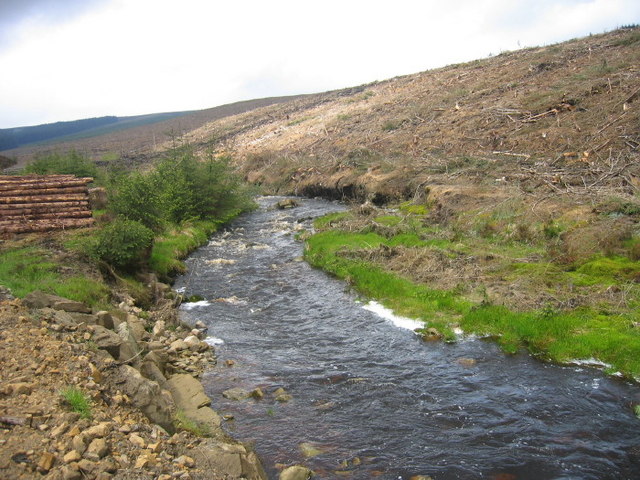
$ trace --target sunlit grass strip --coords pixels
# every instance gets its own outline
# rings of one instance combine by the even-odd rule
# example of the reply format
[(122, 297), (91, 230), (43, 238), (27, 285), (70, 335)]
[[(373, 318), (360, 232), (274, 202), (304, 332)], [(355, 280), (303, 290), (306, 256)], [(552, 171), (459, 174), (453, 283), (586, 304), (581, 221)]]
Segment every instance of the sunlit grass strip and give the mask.
[(222, 225), (234, 218), (242, 212), (241, 210), (232, 210), (218, 220), (199, 220), (186, 223), (180, 226), (175, 226), (154, 240), (149, 262), (150, 268), (165, 280), (176, 274), (185, 273), (185, 265), (181, 260), (196, 249), (206, 243), (210, 236)]
[(0, 252), (0, 284), (9, 288), (15, 296), (22, 297), (35, 290), (40, 290), (91, 305), (104, 304), (108, 303), (109, 289), (101, 282), (81, 276), (64, 277), (57, 271), (60, 265), (47, 259), (44, 251), (35, 247), (26, 247), (15, 249), (8, 249)]
[(568, 362), (572, 360), (594, 358), (611, 365), (611, 372), (618, 371), (631, 378), (638, 378), (640, 374), (640, 328), (633, 328), (633, 321), (637, 321), (637, 313), (623, 314), (596, 311), (587, 308), (571, 311), (558, 312), (548, 309), (525, 312), (514, 312), (503, 306), (486, 304), (474, 305), (456, 292), (433, 289), (417, 284), (362, 260), (350, 259), (338, 253), (341, 251), (374, 248), (391, 242), (373, 233), (353, 233), (333, 230), (319, 233), (310, 237), (306, 243), (305, 257), (309, 263), (347, 281), (363, 294), (380, 302), (400, 315), (421, 319), (443, 330), (446, 336), (455, 322), (468, 333), (495, 336), (506, 352), (514, 353), (522, 346), (542, 358), (559, 362)]

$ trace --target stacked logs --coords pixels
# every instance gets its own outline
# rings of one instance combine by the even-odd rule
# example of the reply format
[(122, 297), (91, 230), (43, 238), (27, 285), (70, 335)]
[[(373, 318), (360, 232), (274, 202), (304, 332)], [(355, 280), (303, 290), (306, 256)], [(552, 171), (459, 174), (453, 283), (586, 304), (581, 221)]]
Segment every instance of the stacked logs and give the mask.
[(15, 233), (41, 232), (53, 230), (88, 226), (94, 223), (89, 202), (88, 185), (94, 179), (90, 178), (79, 178), (72, 175), (45, 175), (11, 176), (0, 176), (0, 234)]

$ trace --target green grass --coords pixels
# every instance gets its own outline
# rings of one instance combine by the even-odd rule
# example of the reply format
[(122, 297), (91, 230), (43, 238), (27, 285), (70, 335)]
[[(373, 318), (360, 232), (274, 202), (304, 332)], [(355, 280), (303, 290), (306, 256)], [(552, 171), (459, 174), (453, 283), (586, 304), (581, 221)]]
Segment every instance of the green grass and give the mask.
[[(326, 229), (306, 239), (305, 257), (310, 264), (345, 280), (363, 295), (377, 300), (399, 314), (422, 320), (439, 329), (451, 340), (453, 327), (459, 325), (467, 332), (495, 338), (505, 351), (513, 353), (524, 347), (540, 358), (560, 362), (594, 358), (611, 365), (611, 371), (619, 371), (631, 378), (640, 378), (640, 329), (634, 326), (640, 321), (640, 288), (633, 281), (640, 271), (640, 263), (623, 256), (598, 256), (585, 261), (578, 268), (554, 264), (540, 255), (544, 248), (515, 242), (504, 242), (464, 235), (454, 243), (438, 236), (438, 231), (432, 227), (420, 228), (410, 221), (406, 222), (399, 217), (383, 216), (374, 220), (397, 228), (399, 233), (388, 238), (373, 232), (354, 232), (330, 229), (334, 222), (325, 218), (316, 221), (316, 227), (321, 226)], [(537, 289), (548, 289), (551, 293), (566, 292), (570, 295), (573, 288), (600, 289), (625, 288), (628, 293), (627, 305), (602, 304), (559, 310), (549, 304), (527, 311), (513, 311), (503, 305), (492, 305), (485, 300), (480, 303), (468, 301), (463, 295), (464, 290), (441, 290), (418, 284), (349, 253), (379, 248), (382, 244), (391, 247), (399, 245), (427, 249), (436, 248), (453, 257), (461, 252), (474, 256), (495, 255), (497, 266), (486, 274), (500, 276), (512, 283), (529, 282)], [(414, 232), (402, 232), (402, 225), (410, 225)], [(532, 259), (524, 263), (519, 259), (527, 253)]]
[(186, 415), (182, 410), (178, 410), (175, 415), (174, 420), (174, 424), (176, 429), (186, 431), (200, 437), (210, 437), (212, 434), (211, 430), (209, 426), (200, 422), (194, 420), (186, 416)]
[(58, 392), (64, 401), (70, 408), (74, 412), (80, 414), (81, 418), (87, 419), (91, 419), (92, 413), (91, 400), (86, 394), (76, 387), (68, 387)]
[(333, 225), (338, 223), (343, 220), (351, 217), (351, 214), (348, 212), (334, 212), (320, 217), (314, 221), (314, 227), (319, 230), (331, 227)]
[(176, 274), (184, 273), (185, 267), (182, 261), (189, 253), (206, 242), (210, 235), (217, 230), (221, 222), (217, 221), (197, 221), (182, 227), (177, 227), (167, 232), (155, 240), (151, 253), (150, 260), (150, 268), (159, 275), (160, 278), (166, 279)]
[(48, 257), (47, 252), (42, 249), (33, 246), (15, 249), (8, 249), (0, 252), (0, 284), (8, 286), (16, 297), (23, 297), (34, 290), (38, 290), (85, 303), (90, 306), (107, 304), (110, 294), (108, 288), (102, 282), (81, 276), (63, 276), (58, 272), (60, 265)]

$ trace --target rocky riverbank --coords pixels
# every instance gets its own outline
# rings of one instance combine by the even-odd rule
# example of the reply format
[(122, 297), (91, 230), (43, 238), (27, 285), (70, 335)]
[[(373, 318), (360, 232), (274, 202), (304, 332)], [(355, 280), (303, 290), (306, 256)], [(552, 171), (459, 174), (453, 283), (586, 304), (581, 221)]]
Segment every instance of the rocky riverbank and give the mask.
[[(221, 429), (221, 417), (209, 407), (211, 403), (198, 379), (199, 375), (216, 361), (213, 349), (205, 342), (206, 328), (200, 324), (194, 327), (181, 323), (177, 316), (178, 297), (168, 286), (154, 281), (151, 285), (157, 300), (150, 313), (139, 310), (130, 297), (124, 297), (116, 310), (93, 312), (83, 304), (35, 291), (19, 301), (6, 292), (0, 298), (0, 476), (7, 479), (47, 478), (64, 480), (97, 479), (267, 479), (256, 454), (249, 447), (233, 440)], [(82, 410), (66, 401), (63, 393), (71, 388), (89, 398), (89, 409)]]

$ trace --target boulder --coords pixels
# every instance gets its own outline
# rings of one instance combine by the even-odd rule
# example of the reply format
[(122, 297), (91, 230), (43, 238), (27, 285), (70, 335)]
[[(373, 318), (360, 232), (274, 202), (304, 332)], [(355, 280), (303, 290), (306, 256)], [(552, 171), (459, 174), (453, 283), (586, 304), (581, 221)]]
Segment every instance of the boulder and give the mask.
[(118, 334), (99, 325), (90, 327), (93, 332), (92, 339), (99, 349), (105, 350), (115, 358), (119, 358), (120, 354), (120, 348), (123, 343), (122, 338)]
[(280, 387), (274, 391), (274, 394), (276, 401), (283, 403), (289, 402), (293, 398), (284, 388)]
[(73, 318), (72, 314), (62, 311), (58, 311), (48, 307), (41, 308), (42, 315), (47, 318), (51, 320), (52, 323), (60, 326), (64, 330), (71, 331), (76, 330), (78, 326), (78, 322)]
[(168, 385), (177, 406), (182, 409), (197, 409), (202, 407), (211, 405), (211, 401), (208, 396), (204, 393), (204, 389), (201, 383), (196, 379), (190, 375), (186, 374), (179, 374), (172, 377), (168, 381)]
[(182, 351), (187, 350), (189, 349), (189, 345), (183, 340), (182, 339), (178, 339), (171, 343), (169, 347), (169, 352), (178, 352)]
[(224, 391), (222, 394), (224, 397), (230, 400), (238, 401), (246, 399), (250, 397), (251, 393), (239, 387), (235, 387)]
[(314, 474), (311, 470), (305, 467), (301, 466), (292, 466), (285, 469), (280, 473), (279, 480), (308, 480)]
[(83, 303), (71, 300), (60, 298), (59, 300), (55, 300), (50, 307), (56, 310), (60, 310), (72, 313), (91, 313), (91, 309)]
[(109, 452), (109, 448), (105, 439), (103, 438), (95, 438), (89, 445), (85, 452), (84, 456), (90, 460), (96, 461), (101, 459), (106, 456)]
[(196, 352), (203, 352), (209, 349), (210, 347), (208, 344), (202, 341), (195, 335), (189, 335), (184, 339), (184, 343), (188, 345), (189, 350)]
[(83, 313), (79, 313), (71, 312), (73, 313), (62, 312), (58, 312), (58, 314), (65, 313), (71, 317), (76, 324), (81, 325), (94, 325), (98, 324), (98, 318), (96, 315)]
[(299, 449), (302, 454), (305, 458), (311, 458), (323, 454), (324, 450), (313, 444), (309, 442), (304, 442), (299, 445)]
[(190, 455), (193, 455), (196, 465), (207, 465), (211, 468), (212, 478), (241, 478), (249, 480), (265, 480), (268, 478), (260, 461), (255, 453), (241, 444), (217, 443), (218, 444), (200, 445), (198, 449), (191, 450)]
[(100, 311), (96, 313), (97, 320), (96, 324), (100, 325), (108, 329), (115, 329), (115, 324), (113, 316), (109, 312), (105, 311)]
[(55, 296), (47, 294), (39, 290), (36, 290), (26, 295), (23, 299), (23, 303), (29, 308), (36, 309), (40, 309), (52, 306), (54, 300), (53, 299)]
[(146, 321), (134, 315), (128, 314), (125, 322), (129, 325), (129, 329), (134, 339), (135, 339), (138, 343), (150, 335), (146, 331)]
[(439, 340), (443, 338), (443, 336), (436, 328), (430, 327), (425, 329), (420, 332), (421, 338), (425, 341), (432, 341)]
[(160, 350), (151, 348), (153, 347), (149, 343), (148, 347), (150, 351), (143, 357), (143, 362), (153, 362), (164, 376), (166, 372), (166, 365), (168, 361), (168, 355), (164, 352)]
[(28, 307), (34, 309), (40, 309), (48, 307), (52, 308), (55, 310), (62, 310), (68, 312), (87, 313), (91, 313), (91, 309), (81, 302), (78, 302), (54, 295), (45, 293), (41, 291), (37, 290), (30, 293), (24, 297), (23, 302)]
[(296, 200), (289, 198), (277, 202), (276, 207), (276, 208), (281, 209), (287, 209), (294, 208), (299, 206), (299, 204)]
[(169, 390), (166, 378), (156, 363), (152, 361), (145, 358), (142, 362), (140, 366), (140, 373), (148, 379), (158, 383), (158, 384), (162, 389)]
[(48, 472), (52, 469), (56, 460), (56, 456), (49, 452), (43, 452), (39, 460), (37, 465), (38, 471), (44, 474)]
[(218, 430), (221, 422), (221, 418), (215, 411), (210, 408), (211, 400), (207, 397), (201, 384), (198, 380), (187, 374), (179, 374), (170, 378), (167, 382), (167, 386), (173, 397), (176, 407), (180, 411), (188, 418), (207, 427), (213, 431)]
[(158, 337), (162, 336), (165, 332), (166, 328), (165, 322), (162, 320), (157, 320), (153, 327), (152, 333), (153, 337)]
[(145, 378), (133, 367), (127, 365), (123, 365), (118, 369), (116, 382), (121, 384), (121, 388), (122, 392), (129, 396), (133, 405), (141, 410), (152, 422), (156, 423), (171, 433), (174, 429), (172, 420), (176, 405), (168, 392), (161, 389), (158, 383)]
[(141, 350), (136, 340), (129, 323), (127, 322), (123, 322), (118, 326), (117, 333), (123, 341), (120, 350), (119, 361), (124, 362), (128, 362), (132, 361), (136, 364), (139, 364), (139, 359), (137, 356)]

